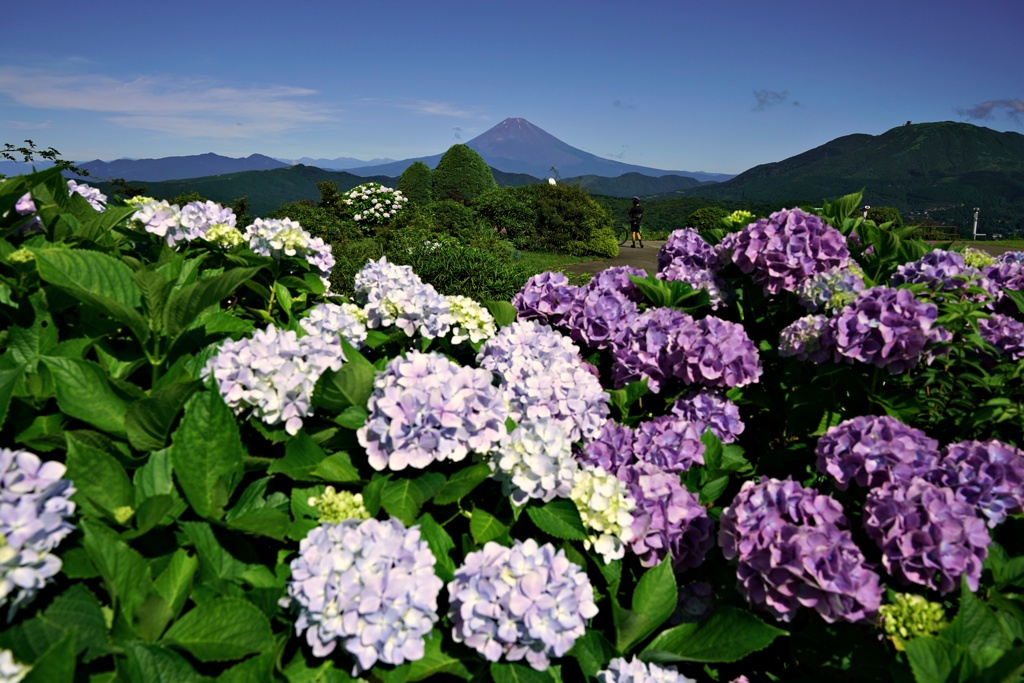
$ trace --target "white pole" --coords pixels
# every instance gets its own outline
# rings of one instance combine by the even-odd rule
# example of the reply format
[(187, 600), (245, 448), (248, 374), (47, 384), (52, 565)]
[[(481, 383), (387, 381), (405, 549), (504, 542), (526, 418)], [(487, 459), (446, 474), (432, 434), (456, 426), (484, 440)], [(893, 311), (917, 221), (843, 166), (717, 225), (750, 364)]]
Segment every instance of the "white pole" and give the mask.
[(976, 240), (979, 235), (985, 236), (985, 233), (977, 233), (979, 211), (980, 211), (979, 207), (974, 207), (973, 226), (973, 239)]
[(863, 219), (867, 220), (867, 215), (868, 211), (871, 207), (870, 205), (865, 205), (864, 208), (863, 215)]

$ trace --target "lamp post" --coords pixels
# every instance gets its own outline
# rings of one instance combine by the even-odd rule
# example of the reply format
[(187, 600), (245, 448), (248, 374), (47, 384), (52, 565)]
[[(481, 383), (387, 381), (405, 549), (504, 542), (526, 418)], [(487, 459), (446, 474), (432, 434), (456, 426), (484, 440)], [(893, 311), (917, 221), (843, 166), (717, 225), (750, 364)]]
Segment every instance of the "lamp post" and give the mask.
[(973, 224), (973, 239), (976, 240), (979, 235), (985, 236), (985, 233), (977, 233), (978, 222), (978, 218), (980, 209), (979, 207), (974, 207)]
[(864, 206), (863, 215), (863, 219), (867, 219), (868, 210), (872, 207), (870, 205), (866, 205)]

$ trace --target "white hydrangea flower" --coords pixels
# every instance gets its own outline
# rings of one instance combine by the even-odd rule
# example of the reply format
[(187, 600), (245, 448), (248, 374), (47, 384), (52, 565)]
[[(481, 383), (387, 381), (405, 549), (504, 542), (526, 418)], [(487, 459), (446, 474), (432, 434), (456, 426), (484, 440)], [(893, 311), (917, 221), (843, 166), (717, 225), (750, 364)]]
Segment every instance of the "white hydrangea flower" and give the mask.
[(552, 418), (534, 421), (525, 421), (519, 424), (505, 443), (490, 455), (489, 462), (496, 479), (501, 481), (506, 495), (510, 495), (515, 504), (522, 505), (530, 498), (538, 499), (547, 502), (557, 497), (567, 497), (571, 492), (579, 466), (572, 452), (572, 443), (562, 424)]
[(478, 302), (468, 297), (457, 295), (446, 296), (449, 304), (452, 318), (452, 343), (460, 343), (467, 340), (476, 343), (483, 341), (494, 336), (496, 332), (496, 327), (494, 319), (490, 312)]
[(634, 537), (631, 527), (634, 520), (632, 512), (636, 507), (636, 502), (629, 494), (627, 484), (600, 466), (585, 465), (576, 472), (574, 485), (569, 495), (576, 505), (585, 527), (593, 531), (584, 542), (586, 548), (592, 548), (602, 556), (606, 564), (623, 557), (626, 546)]

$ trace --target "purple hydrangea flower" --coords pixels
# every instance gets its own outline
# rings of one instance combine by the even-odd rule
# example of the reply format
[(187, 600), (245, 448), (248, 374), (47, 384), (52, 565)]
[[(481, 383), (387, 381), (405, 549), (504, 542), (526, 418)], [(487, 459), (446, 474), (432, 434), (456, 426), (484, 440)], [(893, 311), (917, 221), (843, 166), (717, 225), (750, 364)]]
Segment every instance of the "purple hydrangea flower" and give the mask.
[(556, 326), (562, 325), (564, 318), (574, 307), (580, 292), (580, 288), (569, 284), (567, 276), (563, 273), (555, 271), (549, 271), (531, 277), (520, 291), (512, 297), (511, 303), (517, 309), (519, 320), (535, 320), (542, 324)]
[(44, 461), (29, 451), (0, 448), (0, 608), (10, 603), (8, 618), (9, 622), (20, 607), (30, 602), (45, 585), (56, 576), (62, 566), (62, 560), (52, 552), (74, 528), (68, 520), (77, 507), (70, 498), (75, 492), (72, 482), (63, 478), (66, 472), (65, 464), (55, 461)]
[(462, 367), (439, 353), (423, 353), (412, 351), (405, 357), (395, 357), (376, 377), (368, 405), (369, 415), (365, 424), (356, 431), (359, 443), (366, 449), (369, 463), (374, 469), (399, 471), (409, 467), (421, 469), (436, 461), (461, 461), (471, 452), (487, 454), (505, 439), (508, 410), (501, 391), (492, 384), (492, 374), (485, 369)]
[(236, 227), (237, 218), (232, 209), (208, 200), (201, 202), (191, 202), (182, 207), (180, 213), (180, 222), (181, 228), (189, 241), (196, 239), (203, 239), (212, 227), (216, 225), (232, 228)]
[(894, 375), (916, 366), (928, 346), (944, 339), (944, 330), (935, 326), (938, 310), (936, 305), (917, 300), (910, 290), (880, 286), (864, 290), (830, 322), (838, 355), (884, 368)]
[(833, 357), (835, 353), (835, 343), (830, 319), (823, 315), (815, 314), (801, 317), (780, 331), (778, 354), (783, 357), (795, 357), (799, 360), (815, 363), (822, 363)]
[(167, 245), (173, 247), (180, 243), (186, 243), (190, 238), (188, 232), (181, 227), (181, 211), (179, 206), (170, 204), (167, 200), (158, 200), (146, 198), (131, 203), (138, 207), (131, 217), (131, 220), (141, 225), (144, 231), (162, 237)]
[(956, 496), (978, 509), (988, 520), (988, 527), (994, 527), (1003, 522), (1008, 514), (1019, 514), (1024, 508), (1024, 450), (993, 439), (986, 441), (969, 440), (948, 445), (942, 451), (939, 467), (931, 472), (927, 478), (934, 483), (952, 489)]
[(685, 228), (671, 232), (666, 242), (658, 252), (658, 273), (664, 271), (673, 263), (697, 270), (712, 271), (719, 270), (723, 264), (715, 248), (703, 239), (694, 228)]
[(596, 273), (583, 289), (589, 291), (619, 292), (635, 303), (641, 303), (645, 298), (642, 292), (630, 278), (632, 276), (643, 278), (648, 278), (647, 272), (643, 269), (631, 266), (616, 266)]
[(672, 262), (657, 273), (657, 278), (662, 280), (683, 282), (690, 285), (695, 290), (705, 290), (709, 298), (709, 304), (712, 309), (717, 309), (730, 298), (726, 295), (727, 285), (725, 281), (714, 272), (710, 270), (700, 269), (677, 260)]
[(704, 425), (685, 420), (675, 415), (662, 415), (639, 424), (635, 432), (636, 436), (633, 450), (639, 460), (654, 464), (665, 470), (678, 473), (684, 472), (694, 465), (702, 465), (705, 447), (701, 439)]
[(695, 681), (681, 674), (674, 667), (664, 667), (653, 663), (647, 664), (634, 656), (630, 661), (620, 657), (613, 659), (609, 662), (608, 667), (597, 674), (597, 683), (695, 683)]
[(599, 349), (609, 348), (619, 334), (622, 327), (637, 316), (637, 306), (627, 295), (617, 290), (596, 289), (582, 290), (573, 308), (563, 317), (561, 325), (567, 330), (571, 338), (588, 348)]
[(279, 329), (272, 325), (265, 330), (257, 330), (251, 338), (225, 341), (203, 369), (201, 375), (205, 379), (212, 376), (225, 403), (238, 415), (251, 408), (252, 414), (271, 426), (284, 422), (287, 433), (294, 436), (302, 426), (302, 418), (313, 414), (312, 395), (317, 381), (327, 369), (338, 370), (345, 359), (337, 341), (317, 335), (300, 337), (293, 331)]
[(1019, 291), (1024, 290), (1024, 252), (1016, 251), (1014, 252), (1006, 252), (997, 257), (994, 264), (983, 269), (983, 274), (999, 286), (1005, 289)]
[(889, 282), (894, 287), (904, 284), (915, 284), (922, 283), (940, 292), (959, 292), (970, 286), (981, 287), (987, 294), (978, 296), (976, 300), (981, 301), (990, 300), (997, 301), (1003, 296), (997, 284), (986, 276), (977, 268), (967, 265), (962, 254), (938, 249), (934, 249), (916, 261), (899, 266)]
[(612, 348), (613, 362), (613, 378), (616, 388), (645, 377), (648, 381), (648, 387), (654, 393), (659, 393), (664, 382), (673, 378), (675, 366), (682, 361), (683, 352), (676, 337), (692, 329), (695, 323), (691, 317), (681, 310), (657, 307), (647, 309), (620, 330), (620, 334)]
[(667, 554), (671, 554), (673, 565), (678, 568), (699, 566), (714, 543), (713, 524), (697, 497), (683, 486), (678, 474), (664, 470), (648, 461), (619, 468), (617, 477), (627, 484), (630, 496), (637, 502), (633, 511), (632, 538), (629, 549), (638, 556), (643, 566), (650, 567), (660, 563)]
[(978, 516), (975, 507), (957, 497), (951, 489), (938, 486), (922, 478), (915, 478), (907, 482), (887, 482), (870, 492), (864, 506), (864, 524), (869, 536), (877, 543), (883, 554), (883, 564), (891, 575), (904, 582), (918, 584), (946, 593), (956, 590), (964, 576), (971, 591), (977, 591), (983, 563), (991, 540), (984, 521)]
[(546, 670), (550, 664), (550, 657), (560, 657), (566, 654), (585, 630), (586, 621), (597, 615), (592, 586), (585, 572), (566, 558), (565, 553), (549, 543), (542, 546), (532, 539), (524, 541), (516, 540), (511, 549), (490, 541), (480, 550), (468, 554), (463, 565), (456, 570), (454, 579), (448, 585), (454, 639), (474, 649), (490, 662), (524, 660), (536, 670)]
[(568, 338), (548, 327), (531, 320), (515, 322), (503, 328), (480, 348), (477, 358), (479, 366), (495, 373), (509, 403), (510, 417), (517, 422), (553, 419), (560, 423), (572, 441), (591, 438), (598, 433), (608, 416), (610, 399), (597, 378), (584, 365), (577, 346)]
[(420, 659), (424, 656), (424, 641), (438, 619), (436, 600), (444, 584), (434, 573), (435, 557), (416, 526), (406, 530), (400, 521), (393, 518), (383, 522), (374, 519), (345, 521), (335, 524), (323, 524), (309, 532), (300, 543), (298, 557), (291, 561), (291, 577), (288, 584), (288, 597), (282, 600), (282, 606), (294, 606), (298, 612), (295, 628), (298, 635), (303, 633), (315, 656), (324, 657), (333, 652), (338, 643), (358, 660), (352, 674), (371, 668), (378, 661), (395, 665)]
[(679, 338), (685, 348), (684, 365), (675, 369), (675, 375), (690, 384), (702, 384), (714, 387), (738, 387), (757, 382), (763, 371), (757, 349), (741, 324), (726, 321), (709, 315), (696, 323), (697, 335), (683, 335)]
[(97, 189), (83, 183), (79, 183), (74, 180), (67, 180), (69, 195), (75, 193), (79, 194), (87, 200), (94, 210), (98, 212), (102, 212), (106, 210), (107, 197)]
[(880, 606), (883, 589), (878, 575), (867, 567), (864, 556), (854, 543), (841, 507), (835, 500), (791, 480), (781, 481), (764, 477), (758, 482), (748, 481), (721, 515), (718, 539), (726, 558), (737, 561), (737, 578), (741, 590), (752, 605), (764, 608), (781, 621), (791, 621), (800, 607), (812, 607), (829, 623), (841, 620), (852, 622), (872, 619)]
[(795, 208), (776, 212), (747, 226), (741, 231), (728, 234), (717, 247), (721, 259), (730, 254), (733, 262), (746, 274), (751, 274), (755, 283), (762, 285), (768, 294), (777, 294), (783, 290), (793, 292), (807, 277), (838, 267), (845, 267), (849, 262), (849, 253), (844, 235), (824, 222), (818, 217)]
[(992, 313), (988, 318), (979, 319), (978, 328), (982, 338), (997, 349), (1001, 355), (1012, 360), (1019, 360), (1024, 358), (1024, 324), (1008, 316), (996, 313)]
[(914, 477), (923, 476), (939, 465), (938, 442), (919, 430), (888, 416), (859, 416), (829, 428), (817, 443), (816, 451), (818, 471), (832, 475), (838, 483), (839, 488), (845, 490), (852, 481), (861, 487), (875, 488), (887, 482), (907, 482)]
[(635, 461), (634, 447), (635, 435), (633, 429), (609, 419), (605, 423), (593, 439), (586, 442), (577, 454), (580, 462), (599, 466), (608, 471), (616, 472), (622, 467)]
[(690, 393), (676, 401), (671, 408), (671, 413), (683, 419), (697, 424), (700, 432), (710, 428), (713, 434), (723, 443), (732, 443), (738, 440), (739, 436), (744, 430), (744, 424), (741, 419), (738, 406), (723, 395), (720, 390), (705, 388)]
[(413, 271), (410, 266), (389, 263), (384, 256), (378, 261), (369, 261), (355, 277), (354, 284), (356, 301), (364, 305), (368, 327), (372, 329), (396, 326), (410, 337), (417, 333), (426, 338), (442, 337), (449, 333), (453, 321), (450, 302), (432, 286), (423, 282)]

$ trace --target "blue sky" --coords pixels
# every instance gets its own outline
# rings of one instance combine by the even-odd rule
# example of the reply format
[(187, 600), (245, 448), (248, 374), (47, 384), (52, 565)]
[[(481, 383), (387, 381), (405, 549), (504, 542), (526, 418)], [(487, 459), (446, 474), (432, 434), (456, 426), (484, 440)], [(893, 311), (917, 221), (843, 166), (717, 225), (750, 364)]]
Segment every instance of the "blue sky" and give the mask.
[(663, 0), (659, 2), (396, 0), (389, 2), (224, 0), (82, 4), (58, 0), (44, 13), (26, 1), (3, 10), (4, 36), (0, 44), (0, 144), (31, 139), (71, 160), (159, 157), (210, 152), (236, 157), (259, 153), (281, 158), (408, 158), (441, 153), (454, 144), (468, 141), (508, 117), (522, 117), (571, 145), (600, 156), (661, 169), (734, 173), (784, 159), (849, 133), (880, 134), (905, 122), (961, 121), (1024, 134), (1024, 3), (1020, 0), (865, 0), (851, 4), (822, 0)]

